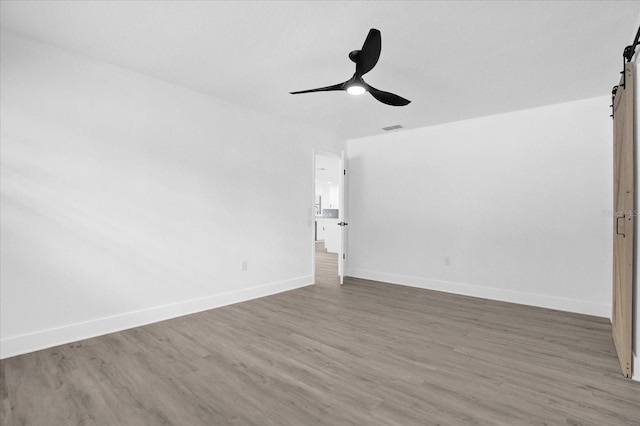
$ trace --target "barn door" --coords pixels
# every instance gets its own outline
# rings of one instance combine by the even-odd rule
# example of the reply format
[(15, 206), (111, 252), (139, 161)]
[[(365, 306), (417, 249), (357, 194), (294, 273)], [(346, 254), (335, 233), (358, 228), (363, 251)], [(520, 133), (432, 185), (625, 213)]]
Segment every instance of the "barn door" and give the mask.
[(616, 92), (613, 101), (614, 175), (614, 217), (613, 226), (614, 230), (612, 324), (612, 334), (623, 375), (631, 378), (632, 370), (632, 293), (634, 252), (633, 248), (634, 214), (634, 165), (633, 126), (634, 113), (633, 108), (633, 92), (634, 88), (633, 73), (633, 63), (626, 63), (623, 79), (625, 86), (621, 83)]

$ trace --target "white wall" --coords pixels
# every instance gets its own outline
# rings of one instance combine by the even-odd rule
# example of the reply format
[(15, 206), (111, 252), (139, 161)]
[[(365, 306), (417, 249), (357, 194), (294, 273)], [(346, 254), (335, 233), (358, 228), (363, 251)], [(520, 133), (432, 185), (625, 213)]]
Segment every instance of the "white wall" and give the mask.
[(348, 141), (349, 175), (348, 197), (349, 207), (348, 275), (469, 295), (610, 317), (612, 256), (611, 217), (602, 211), (612, 209), (612, 156), (609, 96)]
[[(316, 200), (318, 195), (322, 197), (322, 209), (338, 209), (340, 208), (339, 204), (340, 200), (339, 189), (339, 183), (316, 182), (315, 188)], [(339, 180), (339, 176), (335, 178)]]
[[(1, 50), (1, 292), (0, 311), (1, 357), (8, 356), (305, 285), (312, 283), (313, 187), (312, 147), (340, 152), (344, 142), (326, 132), (290, 123), (141, 75), (3, 32)], [(247, 260), (248, 271), (241, 272), (241, 261)]]

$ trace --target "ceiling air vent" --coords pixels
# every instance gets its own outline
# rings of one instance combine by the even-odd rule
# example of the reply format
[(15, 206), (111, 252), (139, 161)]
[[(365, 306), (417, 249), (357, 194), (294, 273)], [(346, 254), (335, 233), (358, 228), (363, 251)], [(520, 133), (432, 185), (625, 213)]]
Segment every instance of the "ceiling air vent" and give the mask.
[(389, 131), (399, 129), (404, 127), (401, 125), (393, 125), (391, 126), (381, 128), (386, 131)]

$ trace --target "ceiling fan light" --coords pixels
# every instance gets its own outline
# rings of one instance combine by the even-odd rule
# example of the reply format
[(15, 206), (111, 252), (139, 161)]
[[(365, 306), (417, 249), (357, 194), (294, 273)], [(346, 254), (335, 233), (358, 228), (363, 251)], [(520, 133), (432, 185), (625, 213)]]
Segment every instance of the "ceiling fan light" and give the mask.
[(348, 87), (347, 88), (347, 92), (352, 95), (360, 95), (365, 94), (366, 90), (363, 86), (355, 84)]

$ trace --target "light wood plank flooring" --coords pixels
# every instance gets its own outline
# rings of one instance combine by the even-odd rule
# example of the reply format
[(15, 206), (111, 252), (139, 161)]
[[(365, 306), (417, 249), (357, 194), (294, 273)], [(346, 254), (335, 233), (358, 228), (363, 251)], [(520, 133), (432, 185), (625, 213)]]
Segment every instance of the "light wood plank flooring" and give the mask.
[(623, 379), (616, 361), (609, 322), (605, 319), (354, 279), (339, 287), (331, 265), (337, 258), (319, 249), (318, 285), (0, 361), (0, 418), (2, 425), (500, 425), (640, 425), (640, 383)]
[(316, 269), (316, 285), (327, 286), (339, 286), (339, 278), (337, 274), (338, 268), (338, 255), (334, 253), (328, 253), (326, 249), (323, 241), (317, 241), (316, 244), (316, 263), (315, 261)]

